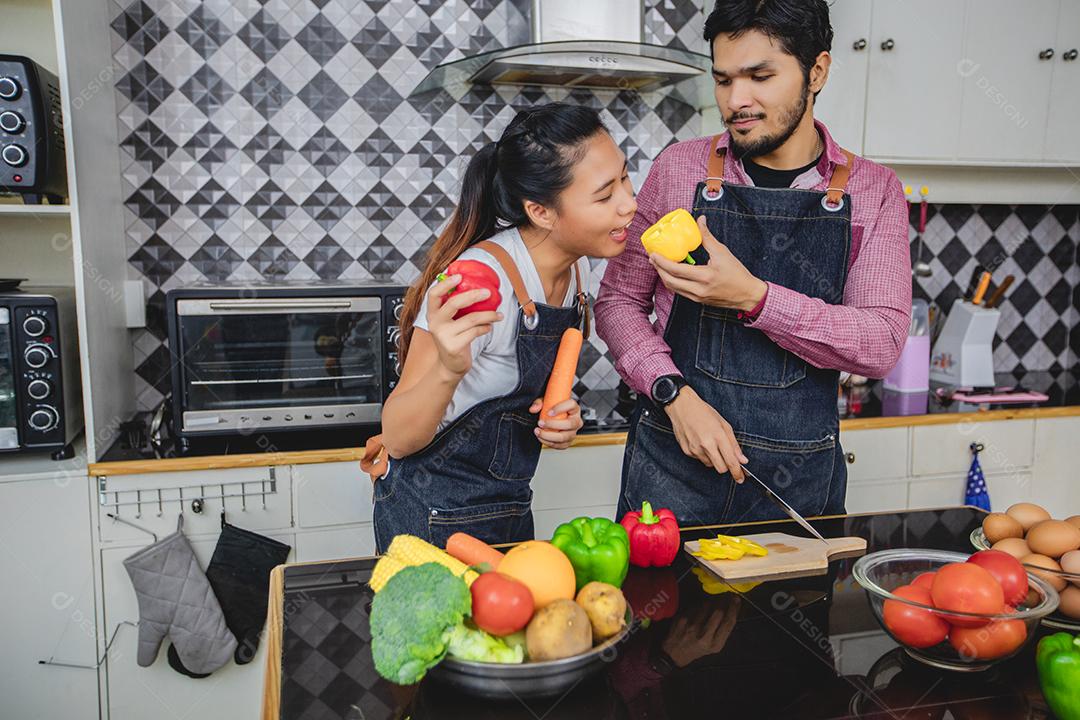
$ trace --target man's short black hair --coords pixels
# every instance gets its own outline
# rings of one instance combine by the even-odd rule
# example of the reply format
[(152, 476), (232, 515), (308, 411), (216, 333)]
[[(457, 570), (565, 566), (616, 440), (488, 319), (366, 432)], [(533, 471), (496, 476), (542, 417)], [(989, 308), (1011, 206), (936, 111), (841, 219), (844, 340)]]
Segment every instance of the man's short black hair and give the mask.
[(718, 0), (705, 23), (704, 38), (709, 45), (711, 56), (713, 40), (720, 34), (729, 34), (737, 37), (747, 31), (754, 30), (761, 32), (777, 42), (785, 53), (795, 56), (803, 71), (805, 79), (809, 81), (810, 70), (821, 52), (831, 50), (833, 32), (829, 17), (829, 7), (826, 0)]

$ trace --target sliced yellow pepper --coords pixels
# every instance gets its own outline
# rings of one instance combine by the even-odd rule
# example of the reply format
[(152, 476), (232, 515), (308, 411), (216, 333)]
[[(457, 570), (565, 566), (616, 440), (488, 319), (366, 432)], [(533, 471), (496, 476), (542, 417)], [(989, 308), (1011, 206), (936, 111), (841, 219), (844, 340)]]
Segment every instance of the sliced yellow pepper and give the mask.
[(688, 254), (702, 245), (702, 237), (697, 222), (687, 210), (680, 208), (668, 213), (643, 233), (641, 239), (647, 253), (656, 253), (673, 262), (686, 262), (694, 266), (697, 262)]
[(760, 557), (767, 555), (769, 550), (757, 543), (746, 539), (732, 536), (719, 535), (714, 539), (705, 538), (699, 541), (699, 549), (691, 553), (695, 556), (707, 560), (738, 560), (748, 554), (753, 556)]
[(767, 548), (755, 542), (742, 537), (721, 535), (716, 538), (722, 540), (728, 544), (738, 547), (743, 550), (748, 554), (761, 557), (768, 554)]
[(757, 587), (762, 581), (733, 584), (723, 581), (707, 571), (699, 567), (695, 567), (691, 570), (700, 581), (703, 591), (712, 595), (717, 595), (732, 592), (745, 593), (750, 591)]

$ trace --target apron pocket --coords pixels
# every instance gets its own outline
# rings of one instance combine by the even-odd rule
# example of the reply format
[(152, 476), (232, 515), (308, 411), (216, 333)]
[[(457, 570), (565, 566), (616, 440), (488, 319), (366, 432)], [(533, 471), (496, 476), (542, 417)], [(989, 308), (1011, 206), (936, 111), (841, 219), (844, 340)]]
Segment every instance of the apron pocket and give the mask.
[(731, 383), (759, 387), (787, 388), (806, 377), (806, 362), (780, 347), (761, 331), (745, 327), (732, 310), (702, 306), (699, 320), (698, 341), (695, 363), (698, 370), (715, 379)]
[(501, 413), (494, 441), (494, 452), (488, 469), (491, 475), (502, 480), (527, 481), (533, 478), (539, 458), (540, 444), (533, 431), (537, 421), (531, 416), (524, 416), (511, 412)]
[(455, 532), (465, 532), (490, 544), (510, 542), (532, 539), (533, 531), (531, 504), (532, 494), (530, 490), (527, 499), (522, 501), (511, 501), (491, 503), (455, 508), (430, 508), (428, 518), (429, 541), (438, 547), (445, 548), (448, 538)]
[[(836, 435), (831, 433), (815, 440), (780, 440), (744, 433), (736, 432), (736, 438), (750, 461), (747, 466), (759, 478), (797, 511), (804, 516), (820, 515), (828, 505), (838, 451)], [(758, 485), (749, 479), (736, 490), (736, 501), (732, 511), (736, 518), (731, 522), (738, 522), (739, 513), (756, 518), (755, 510), (766, 510), (774, 516), (786, 517), (779, 508), (766, 498)]]

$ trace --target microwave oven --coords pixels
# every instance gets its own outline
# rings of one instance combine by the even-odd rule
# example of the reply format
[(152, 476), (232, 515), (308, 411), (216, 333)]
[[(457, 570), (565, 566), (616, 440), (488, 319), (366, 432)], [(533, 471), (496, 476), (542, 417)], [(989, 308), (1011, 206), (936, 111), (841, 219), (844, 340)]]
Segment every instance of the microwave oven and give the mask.
[(74, 290), (69, 287), (27, 287), (0, 292), (0, 453), (51, 451), (56, 460), (73, 457), (72, 441), (82, 428), (81, 385)]
[(406, 287), (401, 285), (352, 283), (296, 284), (282, 282), (239, 286), (199, 285), (174, 289), (166, 293), (166, 312), (171, 360), (172, 430), (179, 453), (184, 454), (198, 438), (377, 428), (383, 404), (397, 382), (400, 369), (398, 362), (399, 319)]

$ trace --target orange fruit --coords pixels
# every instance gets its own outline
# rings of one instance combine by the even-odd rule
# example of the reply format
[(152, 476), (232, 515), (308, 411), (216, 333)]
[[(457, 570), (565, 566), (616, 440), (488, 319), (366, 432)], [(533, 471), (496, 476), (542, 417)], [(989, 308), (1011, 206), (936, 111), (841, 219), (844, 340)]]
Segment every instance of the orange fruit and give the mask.
[(569, 560), (563, 552), (548, 542), (532, 540), (522, 543), (510, 549), (500, 563), (499, 572), (509, 576), (525, 584), (533, 595), (534, 603), (537, 610), (558, 599), (573, 599), (576, 587), (574, 570)]

